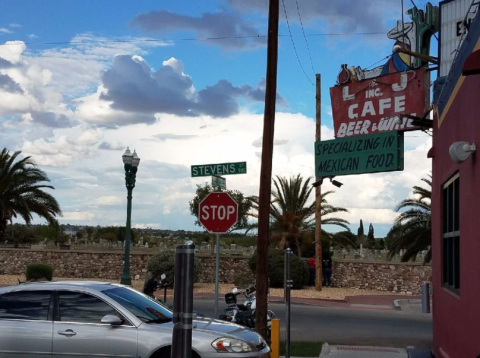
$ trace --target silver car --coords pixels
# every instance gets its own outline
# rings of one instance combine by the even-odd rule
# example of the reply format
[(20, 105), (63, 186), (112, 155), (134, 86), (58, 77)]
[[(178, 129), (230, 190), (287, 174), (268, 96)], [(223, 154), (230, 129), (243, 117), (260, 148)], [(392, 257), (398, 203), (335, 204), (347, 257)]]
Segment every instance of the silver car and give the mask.
[[(57, 282), (27, 283), (0, 288), (0, 358), (21, 357), (125, 357), (148, 358), (170, 358), (173, 328), (172, 311), (138, 291), (127, 286), (112, 283), (67, 281)], [(269, 358), (270, 348), (261, 336), (254, 332), (241, 326), (221, 321), (205, 318), (195, 319), (192, 337), (192, 358)]]

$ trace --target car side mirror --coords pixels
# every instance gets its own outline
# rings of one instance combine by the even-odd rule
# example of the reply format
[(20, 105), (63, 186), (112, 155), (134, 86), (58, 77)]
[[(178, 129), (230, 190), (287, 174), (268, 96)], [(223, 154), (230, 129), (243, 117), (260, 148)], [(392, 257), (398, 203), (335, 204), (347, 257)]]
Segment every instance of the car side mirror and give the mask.
[(105, 324), (109, 324), (114, 326), (119, 325), (120, 325), (123, 323), (123, 319), (115, 315), (106, 315), (101, 319), (101, 323)]

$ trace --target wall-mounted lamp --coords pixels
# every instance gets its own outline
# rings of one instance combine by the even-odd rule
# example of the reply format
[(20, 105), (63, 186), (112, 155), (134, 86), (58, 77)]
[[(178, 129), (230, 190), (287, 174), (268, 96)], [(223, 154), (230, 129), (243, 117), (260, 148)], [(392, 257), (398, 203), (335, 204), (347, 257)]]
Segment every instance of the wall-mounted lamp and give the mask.
[(330, 178), (331, 183), (335, 186), (339, 188), (344, 184), (338, 181), (333, 179), (333, 178), (334, 177)]
[(318, 187), (322, 185), (323, 183), (323, 178), (322, 178), (316, 182), (315, 182), (311, 185), (314, 187)]
[(466, 160), (472, 153), (476, 151), (476, 146), (474, 143), (470, 144), (468, 142), (460, 141), (452, 144), (449, 149), (449, 153), (453, 161), (457, 163), (460, 163)]

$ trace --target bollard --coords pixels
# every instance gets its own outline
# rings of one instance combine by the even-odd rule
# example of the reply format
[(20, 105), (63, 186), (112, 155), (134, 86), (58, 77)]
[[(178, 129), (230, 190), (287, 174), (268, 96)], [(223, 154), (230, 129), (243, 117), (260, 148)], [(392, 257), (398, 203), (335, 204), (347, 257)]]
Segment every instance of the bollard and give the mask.
[(280, 348), (280, 320), (278, 319), (272, 319), (271, 322), (271, 350), (272, 350), (271, 354), (271, 358), (279, 358)]
[(192, 331), (193, 309), (193, 270), (194, 250), (195, 246), (192, 241), (188, 241), (183, 245), (177, 245), (175, 253), (175, 267), (174, 290), (173, 321), (174, 325), (173, 328), (171, 358), (191, 358), (192, 354), (191, 345), (192, 347)]
[(422, 284), (421, 287), (422, 299), (421, 297), (422, 305), (422, 313), (430, 313), (430, 291), (429, 284), (428, 282)]
[(286, 331), (285, 354), (285, 358), (290, 358), (290, 309), (291, 297), (290, 292), (293, 285), (293, 282), (291, 278), (290, 266), (291, 260), (292, 251), (289, 247), (285, 251), (285, 283), (284, 282), (285, 290), (286, 314)]

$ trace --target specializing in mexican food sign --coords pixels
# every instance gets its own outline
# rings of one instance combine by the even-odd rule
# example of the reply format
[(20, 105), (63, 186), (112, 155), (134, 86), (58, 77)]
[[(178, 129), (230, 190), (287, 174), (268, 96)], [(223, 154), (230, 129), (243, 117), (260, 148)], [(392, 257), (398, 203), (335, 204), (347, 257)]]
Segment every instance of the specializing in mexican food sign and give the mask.
[(404, 141), (403, 132), (395, 131), (372, 134), (359, 137), (345, 138), (323, 141), (317, 141), (315, 144), (315, 167), (316, 177), (330, 177), (341, 175), (357, 174), (390, 171), (401, 171), (404, 167)]
[(426, 75), (424, 67), (419, 69), (393, 73), (371, 79), (334, 86), (330, 89), (334, 127), (336, 138), (359, 136), (390, 131), (400, 131), (420, 129), (412, 124), (412, 119), (401, 115), (405, 114), (422, 117), (425, 111), (428, 92), (425, 79)]

